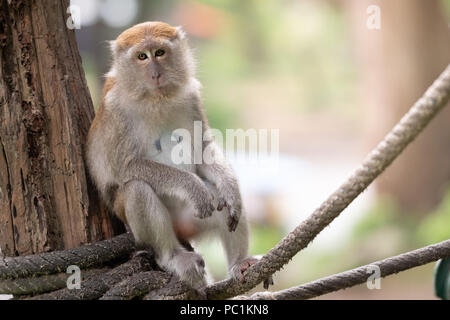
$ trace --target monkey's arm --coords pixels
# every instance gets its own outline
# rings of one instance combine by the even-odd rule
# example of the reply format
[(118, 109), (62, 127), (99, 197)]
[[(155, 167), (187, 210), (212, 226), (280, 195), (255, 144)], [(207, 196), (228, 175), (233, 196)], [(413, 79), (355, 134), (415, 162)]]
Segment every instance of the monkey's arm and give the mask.
[(197, 212), (197, 217), (202, 218), (209, 217), (215, 209), (213, 205), (213, 199), (211, 194), (202, 180), (198, 176), (187, 171), (182, 170), (163, 164), (151, 160), (143, 159), (133, 159), (125, 166), (121, 174), (123, 184), (133, 180), (142, 180), (149, 184), (158, 196), (167, 195), (172, 196), (176, 196), (191, 202), (194, 206)]
[(218, 191), (219, 195), (218, 210), (221, 211), (225, 206), (229, 211), (228, 222), (229, 231), (232, 232), (236, 230), (242, 211), (242, 201), (238, 181), (232, 169), (229, 165), (219, 147), (212, 141), (208, 141), (204, 143), (204, 153), (208, 159), (204, 159), (202, 164), (197, 165), (197, 171), (199, 175), (214, 184)]
[(193, 107), (196, 115), (194, 120), (202, 121), (203, 152), (204, 158), (201, 164), (197, 164), (197, 172), (199, 176), (209, 181), (215, 185), (219, 193), (219, 199), (218, 210), (220, 211), (227, 206), (229, 214), (227, 222), (230, 233), (236, 230), (242, 211), (242, 201), (238, 181), (232, 169), (228, 163), (222, 152), (215, 142), (209, 131), (210, 129), (207, 118), (201, 103), (200, 97), (195, 94), (194, 99)]

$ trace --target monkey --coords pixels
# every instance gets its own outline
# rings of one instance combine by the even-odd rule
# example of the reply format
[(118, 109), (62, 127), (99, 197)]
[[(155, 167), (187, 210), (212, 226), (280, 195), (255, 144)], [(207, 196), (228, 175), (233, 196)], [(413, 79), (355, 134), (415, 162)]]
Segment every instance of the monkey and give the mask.
[[(219, 237), (227, 257), (229, 275), (242, 282), (245, 271), (259, 260), (248, 255), (249, 235), (248, 226), (237, 177), (220, 149), (208, 132), (210, 128), (201, 100), (201, 85), (195, 76), (195, 62), (186, 34), (181, 27), (174, 27), (162, 22), (145, 22), (127, 29), (111, 42), (112, 66), (107, 74), (101, 102), (89, 131), (87, 140), (86, 162), (91, 176), (106, 206), (118, 216), (131, 230), (137, 244), (153, 248), (156, 255), (156, 261), (161, 268), (173, 273), (194, 288), (199, 288), (207, 284), (204, 259), (200, 254), (186, 247), (185, 242), (211, 232)], [(215, 161), (187, 161), (180, 163), (173, 160), (173, 150), (183, 139), (174, 137), (173, 132), (182, 129), (193, 135), (195, 121), (202, 124), (202, 150), (208, 149)], [(189, 148), (194, 149), (194, 142), (187, 141)]]

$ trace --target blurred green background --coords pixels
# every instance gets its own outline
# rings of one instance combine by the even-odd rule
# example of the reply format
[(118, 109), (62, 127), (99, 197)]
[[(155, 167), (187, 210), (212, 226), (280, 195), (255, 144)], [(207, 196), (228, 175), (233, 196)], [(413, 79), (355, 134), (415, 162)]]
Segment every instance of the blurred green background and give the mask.
[[(373, 1), (357, 0), (200, 0), (196, 1), (166, 0), (162, 1), (130, 0), (73, 0), (72, 4), (80, 7), (82, 26), (77, 35), (90, 90), (96, 107), (99, 101), (104, 78), (110, 63), (107, 41), (113, 39), (125, 29), (138, 22), (156, 20), (182, 26), (189, 35), (198, 65), (198, 77), (204, 86), (203, 93), (204, 104), (212, 127), (222, 130), (230, 128), (280, 129), (280, 153), (278, 161), (258, 167), (232, 162), (241, 182), (244, 201), (251, 223), (251, 254), (264, 254), (314, 210), (357, 166), (368, 152), (392, 127), (439, 74), (450, 61), (450, 1), (420, 0)], [(275, 276), (274, 290), (296, 285), (406, 251), (450, 238), (450, 110), (445, 110), (424, 133), (385, 173), (306, 249), (297, 255), (289, 265)], [(370, 290), (363, 286), (328, 295), (322, 298), (363, 299), (434, 298), (432, 283), (432, 264), (381, 280), (381, 290)], [(199, 249), (205, 256), (211, 273), (216, 280), (226, 277), (226, 262), (217, 242), (203, 242)], [(367, 20), (373, 13), (368, 9), (371, 4), (380, 7), (381, 29), (368, 29)]]

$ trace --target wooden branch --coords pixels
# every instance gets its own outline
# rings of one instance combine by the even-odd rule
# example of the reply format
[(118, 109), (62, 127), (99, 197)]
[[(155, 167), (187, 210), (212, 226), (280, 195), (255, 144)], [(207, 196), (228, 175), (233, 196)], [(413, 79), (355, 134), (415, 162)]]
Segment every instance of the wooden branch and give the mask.
[(381, 272), (380, 277), (384, 277), (438, 260), (450, 257), (450, 239), (440, 243), (432, 245), (399, 255), (382, 260), (334, 275), (313, 281), (309, 283), (291, 288), (275, 292), (262, 292), (256, 293), (249, 297), (240, 296), (235, 299), (266, 300), (292, 300), (309, 299), (329, 293), (351, 287), (366, 282), (371, 274), (373, 274), (373, 266), (379, 267)]
[[(39, 277), (55, 274), (65, 273), (68, 267), (72, 265), (76, 265), (81, 269), (104, 267), (106, 265), (126, 259), (135, 248), (134, 241), (131, 234), (124, 234), (114, 238), (83, 246), (74, 249), (21, 257), (6, 257), (0, 258), (0, 293), (4, 294), (19, 293), (23, 284), (23, 293), (32, 289), (35, 292), (45, 292), (48, 288), (38, 285), (44, 283), (46, 278), (58, 282), (58, 276), (39, 279)], [(26, 281), (34, 281), (37, 287), (33, 288), (33, 283), (28, 287), (25, 285)], [(19, 283), (15, 288), (11, 284), (15, 282)], [(23, 282), (18, 280), (23, 278)]]
[(204, 292), (208, 299), (226, 299), (247, 292), (266, 279), (275, 272), (281, 269), (296, 253), (304, 248), (327, 226), (361, 193), (369, 186), (374, 179), (382, 173), (419, 134), (439, 111), (445, 107), (450, 97), (450, 64), (446, 69), (427, 91), (384, 139), (368, 156), (357, 170), (317, 209), (304, 221), (273, 248), (257, 263), (248, 269), (243, 282), (232, 281), (231, 279), (225, 280), (205, 288)]

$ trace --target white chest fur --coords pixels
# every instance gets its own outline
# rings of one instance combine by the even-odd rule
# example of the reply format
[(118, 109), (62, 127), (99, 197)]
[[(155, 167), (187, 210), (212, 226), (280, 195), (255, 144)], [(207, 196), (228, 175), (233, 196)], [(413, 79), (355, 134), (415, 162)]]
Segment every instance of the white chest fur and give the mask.
[[(180, 129), (191, 137), (193, 137), (194, 122), (189, 113), (176, 112), (175, 111), (166, 113), (168, 114), (148, 115), (141, 117), (135, 121), (135, 126), (132, 127), (133, 133), (140, 145), (140, 150), (141, 156), (147, 159), (189, 171), (194, 172), (195, 170), (194, 162), (192, 158), (193, 148), (192, 139), (185, 139), (185, 136), (180, 134)], [(188, 157), (181, 157), (179, 152), (186, 152), (189, 148)]]

